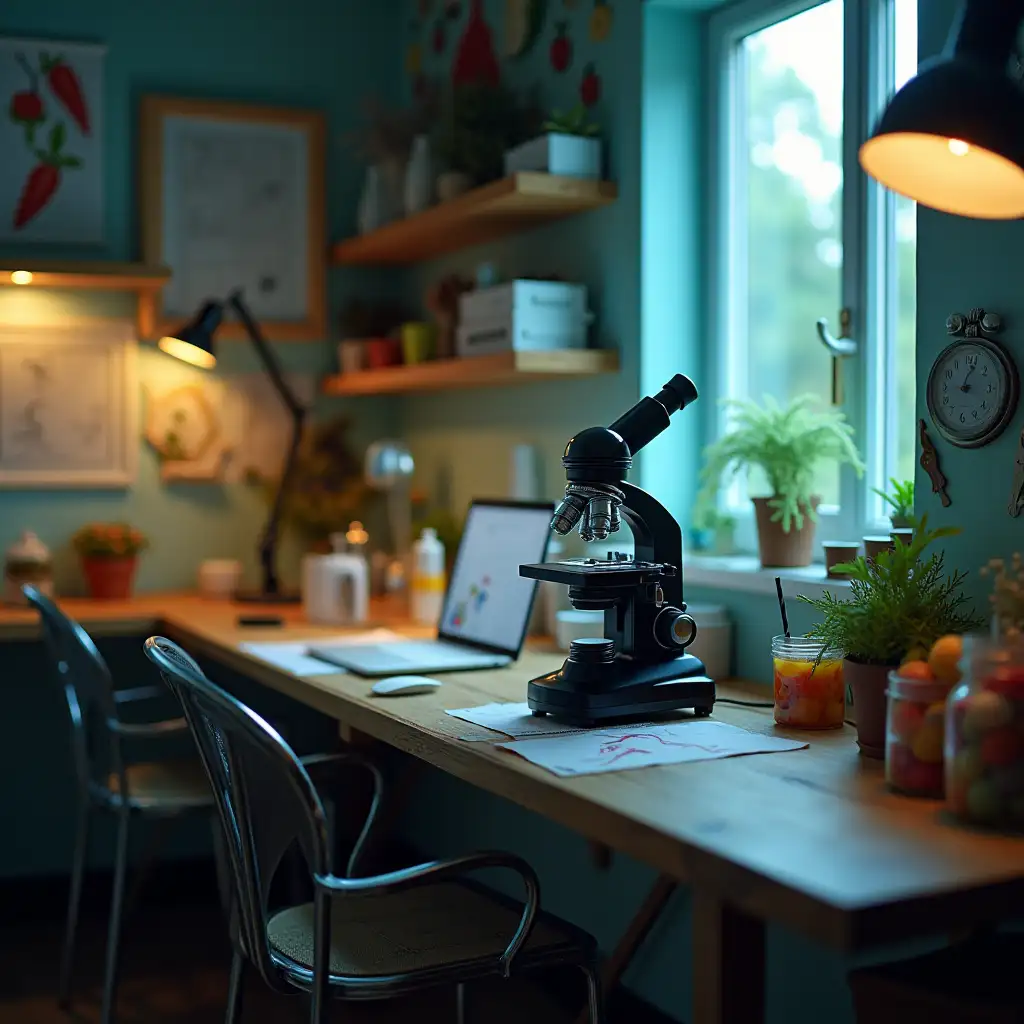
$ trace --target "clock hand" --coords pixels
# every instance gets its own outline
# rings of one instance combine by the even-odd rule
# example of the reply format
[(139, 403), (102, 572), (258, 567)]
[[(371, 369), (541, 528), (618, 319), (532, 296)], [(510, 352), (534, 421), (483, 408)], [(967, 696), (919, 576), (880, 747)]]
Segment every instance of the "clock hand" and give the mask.
[(966, 392), (970, 390), (970, 386), (968, 383), (971, 374), (974, 372), (975, 366), (971, 366), (968, 370), (963, 383), (960, 387), (961, 392)]

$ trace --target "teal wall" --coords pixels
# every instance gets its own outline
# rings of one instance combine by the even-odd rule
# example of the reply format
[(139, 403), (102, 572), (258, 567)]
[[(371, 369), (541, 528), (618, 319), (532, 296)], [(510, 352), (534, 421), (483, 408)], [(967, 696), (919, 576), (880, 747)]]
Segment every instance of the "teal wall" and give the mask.
[[(352, 233), (361, 173), (345, 139), (356, 126), (360, 99), (372, 90), (385, 97), (398, 92), (401, 52), (395, 42), (388, 3), (340, 3), (329, 0), (251, 0), (243, 5), (187, 0), (166, 4), (113, 0), (99, 2), (6, 0), (0, 6), (0, 34), (101, 42), (107, 44), (105, 106), (106, 247), (65, 252), (39, 249), (39, 257), (127, 260), (139, 258), (140, 246), (136, 182), (138, 97), (149, 92), (319, 109), (327, 115), (328, 170), (327, 177), (328, 236), (333, 239)], [(161, 485), (155, 453), (142, 444), (138, 481), (127, 491), (0, 491), (0, 549), (6, 548), (23, 528), (34, 528), (56, 552), (58, 585), (64, 593), (78, 592), (82, 585), (66, 542), (77, 526), (90, 519), (129, 519), (153, 537), (154, 546), (141, 563), (138, 586), (145, 591), (193, 587), (197, 565), (204, 557), (238, 557), (253, 569), (256, 538), (266, 509), (262, 499), (245, 485)], [(0, 288), (0, 322), (65, 323), (69, 317), (133, 317), (134, 303), (129, 295)], [(338, 269), (329, 271), (330, 330), (333, 337), (337, 310), (354, 291), (386, 292), (394, 283), (381, 274)], [(297, 372), (320, 374), (334, 367), (333, 345), (322, 342), (281, 344), (277, 348), (286, 366)], [(345, 405), (355, 420), (354, 442), (365, 442), (392, 428), (388, 402), (363, 399)], [(145, 346), (139, 367), (142, 377), (184, 380), (195, 373)], [(255, 356), (244, 342), (225, 345), (218, 373), (258, 372)], [(294, 579), (297, 548), (283, 551), (283, 573)], [(29, 252), (6, 250), (0, 256), (27, 256)], [(337, 403), (321, 402), (323, 412), (337, 407)]]

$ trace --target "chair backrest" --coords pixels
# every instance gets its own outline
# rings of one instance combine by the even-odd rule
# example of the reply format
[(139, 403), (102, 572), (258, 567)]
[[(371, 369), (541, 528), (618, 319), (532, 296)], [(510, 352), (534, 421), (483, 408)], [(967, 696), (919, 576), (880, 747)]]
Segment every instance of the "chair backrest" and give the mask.
[(72, 747), (77, 781), (83, 792), (91, 781), (103, 782), (111, 771), (117, 774), (123, 793), (126, 789), (119, 738), (109, 726), (117, 717), (112, 678), (108, 666), (88, 633), (77, 623), (63, 613), (56, 603), (33, 586), (26, 584), (22, 588), (25, 597), (40, 614), (45, 643), (54, 672), (66, 699), (72, 726)]
[(143, 649), (180, 700), (214, 792), (225, 845), (231, 867), (234, 902), (233, 932), (243, 951), (270, 986), (285, 991), (294, 990), (283, 981), (272, 960), (267, 935), (269, 890), (275, 873), (287, 849), (297, 840), (314, 875), (331, 873), (326, 818), (322, 802), (303, 765), (279, 734), (255, 712), (211, 682), (188, 654), (170, 640), (150, 636)]

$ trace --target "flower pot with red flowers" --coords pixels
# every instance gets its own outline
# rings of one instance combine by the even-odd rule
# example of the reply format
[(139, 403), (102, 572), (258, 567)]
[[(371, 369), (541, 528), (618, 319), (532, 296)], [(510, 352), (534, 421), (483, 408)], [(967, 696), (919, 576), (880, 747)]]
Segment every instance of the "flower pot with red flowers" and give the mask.
[(960, 532), (954, 528), (928, 529), (926, 516), (922, 516), (909, 543), (895, 537), (893, 547), (869, 559), (863, 556), (834, 568), (850, 577), (849, 595), (836, 596), (827, 590), (821, 598), (798, 597), (820, 613), (821, 620), (807, 635), (845, 653), (844, 676), (851, 692), (860, 750), (865, 757), (882, 758), (885, 752), (888, 673), (906, 663), (923, 661), (937, 639), (949, 634), (968, 634), (984, 624), (973, 612), (961, 588), (966, 575), (960, 571), (945, 573), (942, 551), (924, 552), (933, 542)]
[(72, 537), (72, 546), (79, 556), (90, 597), (102, 600), (125, 600), (131, 595), (138, 556), (148, 545), (148, 540), (139, 530), (125, 523), (97, 523), (84, 526)]

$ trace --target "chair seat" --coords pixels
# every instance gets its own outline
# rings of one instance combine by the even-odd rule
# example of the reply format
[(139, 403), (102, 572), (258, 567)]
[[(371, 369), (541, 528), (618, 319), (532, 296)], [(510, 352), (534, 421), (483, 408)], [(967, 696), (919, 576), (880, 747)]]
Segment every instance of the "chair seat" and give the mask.
[[(153, 812), (174, 812), (213, 806), (213, 794), (206, 774), (199, 760), (135, 763), (126, 767), (129, 805), (135, 809)], [(106, 779), (106, 787), (95, 785), (93, 795), (112, 806), (121, 806), (120, 781), (115, 772)]]
[[(497, 961), (516, 931), (522, 910), (476, 888), (456, 883), (442, 883), (382, 896), (333, 895), (330, 973), (335, 976), (363, 979), (453, 966), (473, 961)], [(279, 911), (268, 922), (268, 937), (272, 950), (304, 968), (312, 970), (314, 907), (309, 903)], [(529, 959), (555, 954), (562, 963), (585, 963), (590, 953), (588, 938), (550, 915), (538, 914), (530, 935), (519, 955)], [(578, 949), (578, 956), (565, 955)]]

